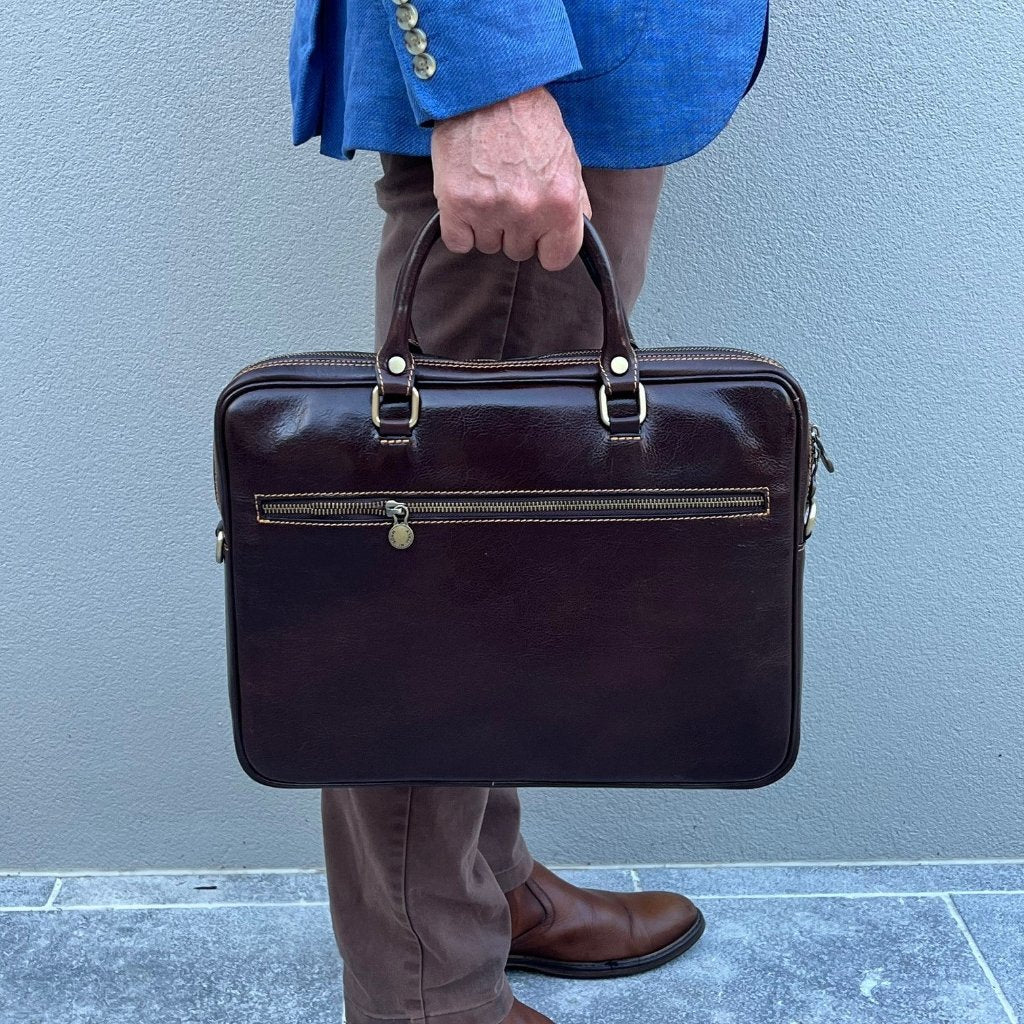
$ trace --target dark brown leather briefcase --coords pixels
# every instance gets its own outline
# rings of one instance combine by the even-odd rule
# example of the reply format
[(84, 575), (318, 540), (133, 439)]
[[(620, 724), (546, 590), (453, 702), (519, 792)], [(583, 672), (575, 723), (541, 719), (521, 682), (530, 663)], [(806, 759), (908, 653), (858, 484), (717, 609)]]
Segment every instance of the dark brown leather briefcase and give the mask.
[(590, 350), (508, 361), (470, 362), (421, 354), (409, 319), (418, 275), (440, 228), (436, 212), (411, 246), (396, 285), (393, 321), (380, 352), (338, 351), (282, 355), (244, 368), (220, 394), (215, 416), (215, 472), (222, 522), (216, 537), (225, 568), (230, 693), (237, 754), (252, 778), (275, 787), (383, 783), (699, 787), (755, 787), (785, 775), (797, 753), (801, 659), (801, 593), (805, 543), (814, 519), (814, 476), (821, 452), (800, 385), (777, 361), (756, 354), (714, 347), (636, 348), (601, 243), (588, 220), (581, 256), (601, 294), (605, 331)]

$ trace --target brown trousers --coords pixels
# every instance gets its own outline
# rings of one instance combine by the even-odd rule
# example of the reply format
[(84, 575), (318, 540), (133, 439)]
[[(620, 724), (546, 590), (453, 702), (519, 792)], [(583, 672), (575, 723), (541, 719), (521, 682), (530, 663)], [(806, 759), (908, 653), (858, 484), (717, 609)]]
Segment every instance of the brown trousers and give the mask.
[[(520, 806), (515, 788), (373, 786), (328, 788), (322, 791), (323, 828), (332, 923), (344, 966), (345, 1011), (349, 1024), (370, 1024), (382, 1020), (426, 1024), (500, 1024), (514, 999), (503, 971), (511, 939), (509, 913), (504, 893), (527, 879), (533, 861), (519, 830)], [(509, 358), (601, 346), (600, 298), (579, 258), (562, 271), (547, 272), (536, 259), (514, 262), (502, 254), (452, 253), (439, 241), (428, 256), (414, 299), (413, 322), (424, 353), (467, 358)], [(665, 167), (630, 170), (583, 169), (595, 226), (606, 248), (625, 308), (631, 311), (641, 290)], [(436, 207), (430, 158), (383, 153), (383, 174), (375, 183), (378, 204), (386, 213), (376, 275), (376, 345), (380, 347), (389, 322), (398, 268), (414, 235)]]

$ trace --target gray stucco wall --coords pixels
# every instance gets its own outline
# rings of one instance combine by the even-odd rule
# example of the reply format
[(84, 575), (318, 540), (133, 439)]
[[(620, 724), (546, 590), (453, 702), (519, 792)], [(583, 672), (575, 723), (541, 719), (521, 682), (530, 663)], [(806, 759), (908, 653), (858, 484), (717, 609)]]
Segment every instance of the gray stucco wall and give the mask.
[[(1021, 856), (1022, 776), (1021, 338), (1024, 265), (1022, 142), (1024, 12), (1008, 0), (959, 5), (867, 0), (858, 5), (775, 0), (771, 52), (759, 84), (723, 136), (702, 154), (670, 169), (648, 279), (633, 325), (641, 344), (723, 341), (776, 354), (803, 380), (840, 471), (822, 484), (821, 520), (807, 562), (805, 741), (798, 767), (778, 786), (757, 792), (524, 791), (526, 834), (537, 855), (559, 863)], [(372, 260), (381, 217), (373, 201), (374, 156), (345, 165), (289, 145), (285, 50), (290, 20), (289, 0), (256, 5), (74, 1), (12, 10), (0, 39), (0, 254), (3, 582), (0, 598), (0, 866), (45, 869), (315, 865), (320, 859), (316, 794), (265, 790), (244, 777), (232, 754), (225, 680), (221, 570), (212, 561), (211, 413), (218, 390), (235, 369), (263, 354), (323, 347), (371, 347)]]

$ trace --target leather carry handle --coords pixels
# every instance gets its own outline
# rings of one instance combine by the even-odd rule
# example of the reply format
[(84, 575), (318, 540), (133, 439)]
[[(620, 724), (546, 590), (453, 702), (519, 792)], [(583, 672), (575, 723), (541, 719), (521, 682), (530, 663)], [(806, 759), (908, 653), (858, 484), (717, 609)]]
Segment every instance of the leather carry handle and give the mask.
[[(392, 317), (384, 343), (375, 355), (379, 391), (375, 393), (374, 421), (382, 433), (406, 434), (416, 420), (409, 415), (409, 402), (418, 398), (414, 385), (414, 366), (410, 345), (418, 345), (411, 319), (412, 304), (418, 279), (430, 249), (440, 237), (440, 211), (434, 211), (411, 244), (397, 276)], [(590, 219), (584, 215), (584, 238), (579, 255), (601, 296), (603, 315), (603, 340), (599, 360), (605, 400), (632, 396), (639, 403), (642, 394), (637, 365), (637, 356), (627, 318), (621, 303), (606, 250)], [(384, 409), (395, 404), (399, 398), (405, 411), (397, 418), (385, 415)]]

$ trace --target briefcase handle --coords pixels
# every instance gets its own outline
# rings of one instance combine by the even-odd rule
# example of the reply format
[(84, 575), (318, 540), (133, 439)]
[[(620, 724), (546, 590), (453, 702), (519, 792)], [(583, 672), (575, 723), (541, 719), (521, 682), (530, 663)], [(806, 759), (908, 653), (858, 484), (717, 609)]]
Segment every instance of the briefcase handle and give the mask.
[[(415, 384), (411, 345), (418, 345), (411, 317), (413, 299), (420, 274), (430, 249), (440, 237), (440, 211), (434, 211), (413, 240), (398, 272), (392, 317), (384, 343), (375, 355), (378, 386), (373, 395), (373, 421), (383, 435), (408, 436), (418, 417), (419, 397)], [(602, 385), (598, 390), (600, 418), (613, 433), (635, 433), (646, 412), (645, 394), (639, 378), (636, 349), (625, 312), (620, 299), (606, 250), (590, 219), (584, 215), (584, 236), (579, 255), (600, 294), (603, 313), (603, 341), (598, 360)]]

